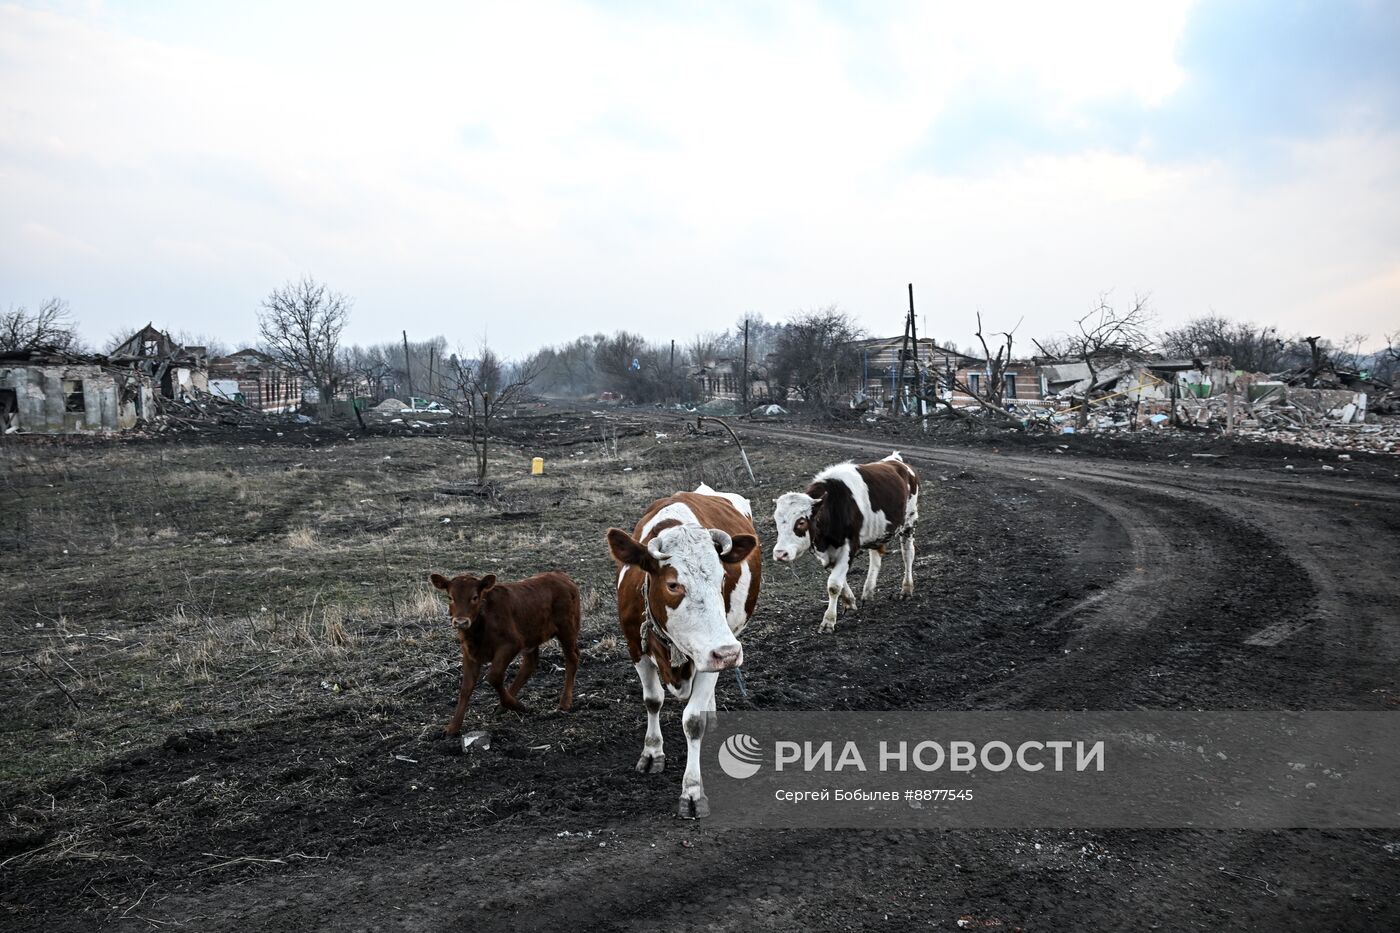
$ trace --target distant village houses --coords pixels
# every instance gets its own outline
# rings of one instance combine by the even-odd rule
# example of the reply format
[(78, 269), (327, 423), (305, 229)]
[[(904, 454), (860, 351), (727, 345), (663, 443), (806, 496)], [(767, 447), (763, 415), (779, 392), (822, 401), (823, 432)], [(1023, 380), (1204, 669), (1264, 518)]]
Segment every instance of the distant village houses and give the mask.
[(279, 364), (269, 355), (256, 349), (246, 348), (214, 360), (209, 365), (209, 390), (213, 395), (239, 402), (257, 410), (269, 413), (281, 413), (295, 411), (302, 402), (305, 389), (301, 375)]

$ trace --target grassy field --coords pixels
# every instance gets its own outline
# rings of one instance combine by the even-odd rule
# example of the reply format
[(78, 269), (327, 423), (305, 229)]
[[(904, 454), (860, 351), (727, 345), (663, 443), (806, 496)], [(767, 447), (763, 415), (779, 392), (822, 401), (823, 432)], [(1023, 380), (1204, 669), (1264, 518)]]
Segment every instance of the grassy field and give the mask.
[[(357, 692), (396, 690), (452, 666), (456, 649), (440, 595), (425, 581), (429, 572), (496, 571), (516, 577), (556, 567), (576, 574), (585, 592), (584, 646), (591, 651), (612, 651), (615, 620), (599, 504), (626, 526), (661, 492), (730, 480), (738, 458), (720, 440), (637, 435), (606, 448), (602, 440), (506, 447), (497, 455), (494, 498), (480, 497), (465, 483), (470, 455), (461, 441), (445, 437), (287, 438), (257, 435), (183, 443), (85, 443), (0, 448), (9, 500), (0, 534), (9, 563), (0, 597), (5, 673), (0, 731), (0, 780), (12, 791), (84, 766), (121, 749), (158, 741), (175, 730), (239, 724)], [(539, 449), (549, 458), (544, 477), (529, 476), (529, 458)], [(514, 428), (516, 438), (531, 436), (548, 418)]]

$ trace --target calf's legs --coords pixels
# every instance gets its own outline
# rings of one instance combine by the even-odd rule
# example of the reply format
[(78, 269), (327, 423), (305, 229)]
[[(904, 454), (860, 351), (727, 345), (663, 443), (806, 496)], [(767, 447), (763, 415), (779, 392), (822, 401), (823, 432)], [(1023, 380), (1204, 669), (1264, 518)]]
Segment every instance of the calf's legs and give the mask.
[(505, 687), (504, 682), (506, 669), (518, 650), (518, 645), (502, 646), (493, 657), (487, 677), (488, 681), (498, 694), (502, 707), (522, 713), (525, 709), (524, 705), (518, 702)]
[(579, 663), (579, 652), (576, 644), (572, 641), (565, 642), (561, 638), (561, 647), (563, 651), (565, 660), (565, 679), (559, 702), (559, 709), (566, 710), (571, 708), (576, 675)]
[(518, 700), (520, 695), (533, 673), (537, 670), (540, 658), (540, 652), (538, 647), (523, 654), (515, 676), (510, 684), (509, 693)]
[(459, 734), (462, 722), (470, 699), (475, 687), (479, 673), (480, 665), (464, 659), (462, 670), (462, 676), (458, 703), (454, 713), (445, 731), (448, 736), (455, 736)]

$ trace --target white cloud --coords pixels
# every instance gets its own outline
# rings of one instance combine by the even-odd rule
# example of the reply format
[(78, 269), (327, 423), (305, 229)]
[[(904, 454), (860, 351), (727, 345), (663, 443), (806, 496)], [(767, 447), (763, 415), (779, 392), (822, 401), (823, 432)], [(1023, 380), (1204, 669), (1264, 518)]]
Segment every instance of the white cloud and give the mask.
[(286, 277), (308, 271), (357, 296), (356, 338), (378, 339), (399, 326), (472, 342), (486, 328), (511, 353), (585, 330), (640, 329), (660, 339), (726, 324), (747, 307), (780, 316), (797, 307), (839, 301), (880, 330), (897, 325), (904, 281), (915, 280), (940, 334), (960, 332), (975, 305), (1027, 319), (1027, 331), (1043, 333), (1106, 287), (1150, 289), (1173, 315), (1205, 310), (1287, 318), (1333, 308), (1331, 294), (1357, 296), (1347, 313), (1363, 323), (1394, 307), (1393, 269), (1394, 140), (1342, 140), (1295, 152), (1286, 177), (1265, 186), (1222, 164), (1157, 164), (1109, 151), (1033, 157), (975, 177), (939, 177), (907, 167), (940, 111), (979, 81), (1024, 88), (1066, 121), (1094, 102), (1130, 99), (1149, 109), (1167, 100), (1184, 78), (1175, 56), (1190, 4), (910, 4), (874, 22), (847, 22), (804, 4), (672, 16), (644, 8), (626, 16), (572, 3), (425, 8), (392, 16), (352, 7), (181, 10), (188, 21), (157, 30), (107, 14), (0, 7), (0, 273), (20, 300), (65, 293), (96, 331), (137, 315), (247, 339), (259, 296)]

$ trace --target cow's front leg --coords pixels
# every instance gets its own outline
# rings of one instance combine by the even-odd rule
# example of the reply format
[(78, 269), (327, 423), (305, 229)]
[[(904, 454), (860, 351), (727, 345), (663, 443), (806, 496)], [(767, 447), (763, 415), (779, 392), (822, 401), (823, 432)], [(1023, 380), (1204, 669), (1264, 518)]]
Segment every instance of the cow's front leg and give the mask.
[(911, 530), (902, 536), (900, 543), (901, 555), (903, 559), (904, 573), (901, 591), (903, 596), (912, 596), (914, 589), (913, 567), (915, 556), (915, 547), (913, 531)]
[(683, 726), (687, 741), (687, 758), (678, 813), (683, 818), (702, 818), (709, 815), (708, 800), (704, 792), (701, 774), (701, 743), (713, 714), (715, 689), (719, 672), (697, 672), (694, 676), (694, 685), (683, 716)]
[[(828, 607), (818, 631), (831, 632), (835, 628), (838, 598), (850, 593), (846, 582), (850, 558), (849, 545), (843, 545), (836, 553), (832, 562), (827, 586)], [(847, 598), (849, 606), (854, 606), (854, 598), (852, 594)]]
[(862, 598), (868, 600), (874, 595), (883, 559), (883, 549), (869, 549), (869, 566), (862, 592)]
[(446, 736), (455, 736), (459, 735), (467, 707), (478, 679), (480, 665), (469, 658), (465, 657), (465, 651), (457, 706), (451, 719), (445, 730)]
[(664, 771), (665, 759), (662, 735), (659, 721), (665, 694), (658, 669), (648, 654), (635, 664), (635, 668), (641, 682), (644, 701), (647, 712), (647, 727), (643, 750), (635, 769), (642, 773), (659, 773)]

